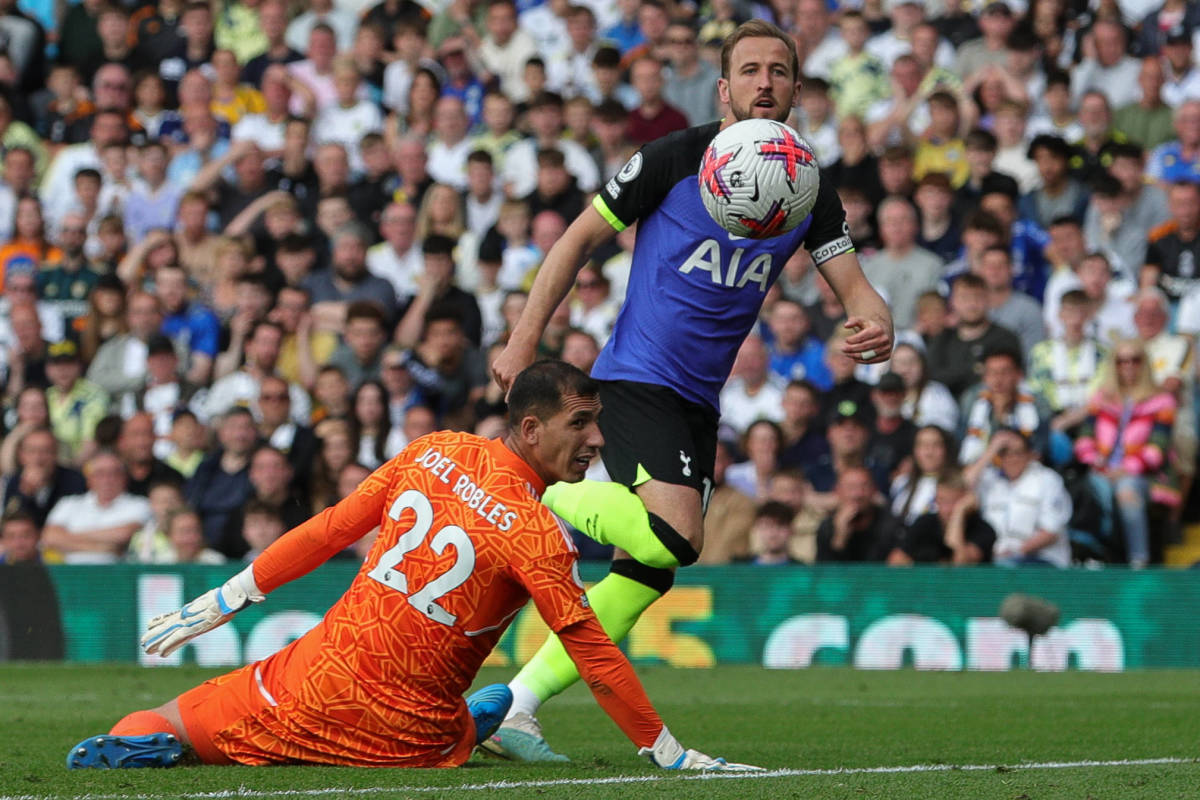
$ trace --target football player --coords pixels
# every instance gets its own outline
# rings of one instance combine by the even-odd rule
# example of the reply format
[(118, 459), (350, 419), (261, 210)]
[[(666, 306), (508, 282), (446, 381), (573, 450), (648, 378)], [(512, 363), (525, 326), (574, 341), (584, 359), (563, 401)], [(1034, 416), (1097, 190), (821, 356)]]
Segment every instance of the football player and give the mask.
[[(790, 36), (770, 23), (755, 19), (739, 26), (723, 43), (719, 97), (731, 110), (725, 119), (673, 133), (646, 145), (609, 181), (548, 253), (517, 326), (492, 371), (505, 388), (534, 358), (543, 330), (589, 254), (625, 227), (638, 225), (626, 300), (591, 374), (600, 380), (604, 463), (613, 483), (591, 481), (551, 486), (543, 502), (578, 529), (616, 548), (610, 574), (588, 592), (592, 607), (612, 640), (621, 642), (643, 611), (673, 585), (674, 568), (695, 562), (702, 546), (702, 520), (712, 481), (719, 412), (718, 395), (731, 370), (737, 350), (756, 321), (766, 293), (796, 249), (805, 247), (848, 311), (846, 327), (854, 331), (841, 344), (844, 352), (861, 364), (888, 360), (894, 340), (890, 310), (862, 273), (835, 188), (822, 178), (812, 214), (793, 231), (768, 239), (738, 239), (716, 224), (702, 206), (697, 175), (704, 151), (718, 131), (744, 118), (763, 118), (785, 122), (800, 96), (798, 52)], [(547, 746), (535, 717), (540, 704), (578, 679), (561, 644), (552, 637), (510, 684), (515, 699), (505, 724), (483, 746), (499, 755), (526, 761), (566, 760)]]

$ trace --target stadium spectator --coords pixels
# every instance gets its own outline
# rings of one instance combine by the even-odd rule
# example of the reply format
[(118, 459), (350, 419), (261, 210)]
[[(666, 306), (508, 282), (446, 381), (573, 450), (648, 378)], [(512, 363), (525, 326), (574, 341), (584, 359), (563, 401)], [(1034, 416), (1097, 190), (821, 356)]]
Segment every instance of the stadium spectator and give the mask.
[(839, 475), (834, 493), (837, 499), (836, 509), (821, 523), (817, 533), (817, 562), (846, 562), (883, 561), (891, 550), (897, 526), (888, 511), (877, 502), (878, 491), (869, 470), (863, 467), (848, 467)]
[(1089, 249), (1104, 253), (1116, 274), (1129, 280), (1138, 275), (1140, 265), (1144, 262), (1147, 252), (1147, 230), (1133, 212), (1133, 198), (1124, 192), (1121, 182), (1106, 172), (1093, 177), (1091, 204), (1085, 222), (1084, 234)]
[(952, 432), (958, 429), (959, 408), (953, 397), (944, 385), (929, 378), (925, 350), (916, 343), (902, 341), (897, 343), (891, 362), (891, 369), (903, 380), (905, 393), (901, 411), (902, 415), (918, 427), (934, 425), (948, 432)]
[(714, 465), (713, 487), (704, 521), (705, 547), (697, 563), (721, 566), (745, 557), (750, 551), (750, 529), (753, 522), (755, 501), (726, 482), (727, 472), (734, 462), (732, 437), (727, 436), (718, 440)]
[(1075, 68), (1072, 77), (1072, 96), (1078, 102), (1087, 91), (1097, 90), (1104, 93), (1111, 107), (1120, 107), (1138, 100), (1138, 77), (1141, 67), (1137, 60), (1127, 55), (1127, 38), (1125, 29), (1119, 22), (1101, 18), (1092, 27), (1091, 36), (1094, 46), (1094, 55), (1086, 58)]
[(371, 379), (363, 382), (356, 387), (351, 400), (351, 417), (352, 435), (357, 439), (356, 461), (372, 470), (376, 469), (401, 451), (404, 445), (402, 431), (391, 424), (389, 393), (379, 380)]
[(760, 505), (755, 513), (754, 520), (750, 534), (754, 553), (745, 561), (752, 566), (771, 566), (800, 564), (790, 553), (790, 540), (793, 534), (792, 521), (795, 515), (790, 507), (781, 502), (768, 500)]
[(937, 426), (929, 425), (916, 430), (911, 450), (911, 459), (898, 471), (889, 488), (890, 509), (895, 518), (904, 526), (911, 526), (918, 517), (936, 510), (936, 485), (942, 480), (956, 472), (955, 453), (958, 447), (951, 433)]
[(942, 262), (936, 255), (918, 246), (916, 240), (919, 231), (916, 211), (906, 199), (891, 197), (882, 202), (879, 207), (880, 231), (883, 247), (879, 252), (863, 259), (863, 270), (874, 286), (889, 302), (893, 310), (894, 325), (901, 330), (911, 327), (916, 298), (922, 292), (937, 287), (942, 271)]
[(1132, 143), (1146, 150), (1152, 150), (1174, 139), (1172, 107), (1164, 101), (1165, 69), (1162, 59), (1155, 56), (1142, 57), (1138, 81), (1141, 97), (1135, 102), (1116, 108), (1113, 119), (1114, 127)]
[(421, 338), (417, 346), (408, 351), (406, 365), (422, 402), (435, 410), (438, 418), (445, 425), (457, 424), (466, 428), (469, 424), (474, 404), (482, 395), (488, 381), (483, 355), (470, 343), (457, 310), (450, 306), (436, 304), (427, 312)]
[(260, 53), (245, 61), (241, 71), (241, 80), (246, 84), (263, 88), (264, 96), (268, 95), (266, 76), (272, 66), (285, 66), (305, 58), (300, 51), (289, 46), (285, 38), (288, 18), (286, 3), (281, 0), (263, 0), (257, 8), (258, 28), (265, 42), (265, 49)]
[(611, 298), (609, 281), (599, 269), (586, 265), (577, 275), (575, 286), (574, 299), (571, 305), (571, 324), (592, 336), (596, 344), (602, 347), (608, 340), (621, 305)]
[(243, 504), (252, 491), (248, 476), (250, 459), (257, 442), (257, 434), (250, 410), (236, 405), (217, 421), (217, 441), (219, 446), (204, 458), (186, 485), (185, 494), (188, 504), (200, 513), (204, 522), (205, 538), (210, 545), (219, 543), (224, 525), (230, 515)]
[(172, 339), (186, 356), (185, 368), (187, 378), (197, 384), (206, 385), (212, 372), (213, 362), (218, 352), (220, 322), (210, 309), (202, 304), (188, 300), (187, 274), (180, 266), (166, 264), (156, 270), (154, 278), (155, 292), (164, 313), (162, 332)]
[(34, 518), (27, 512), (17, 511), (6, 512), (0, 520), (0, 564), (7, 565), (41, 562), (42, 556), (39, 547), (41, 532)]
[(880, 377), (871, 394), (875, 422), (869, 447), (868, 461), (878, 465), (885, 475), (891, 476), (912, 453), (916, 426), (902, 415), (906, 390), (903, 379), (893, 372), (886, 372)]
[(585, 192), (595, 191), (599, 185), (599, 170), (583, 146), (563, 137), (563, 98), (552, 92), (543, 92), (531, 98), (528, 115), (532, 136), (513, 145), (506, 153), (502, 175), (509, 197), (527, 197), (536, 187), (538, 150), (557, 149), (562, 151), (567, 171), (576, 179), (579, 189)]
[(997, 431), (1005, 428), (1019, 431), (1041, 454), (1048, 451), (1050, 413), (1043, 399), (1035, 395), (1024, 381), (1023, 361), (1018, 350), (997, 346), (983, 355), (981, 382), (966, 393), (962, 401), (961, 447), (959, 453), (959, 463), (970, 466), (987, 453), (991, 437)]
[(167, 522), (170, 514), (185, 507), (181, 483), (173, 480), (155, 482), (149, 489), (147, 497), (151, 511), (151, 517), (139, 531), (134, 534), (130, 541), (125, 557), (130, 563), (171, 563), (174, 557), (174, 551), (167, 535)]
[(1200, 179), (1200, 99), (1187, 99), (1175, 109), (1174, 120), (1175, 139), (1159, 146), (1151, 152), (1146, 169), (1147, 177), (1160, 183), (1164, 188), (1171, 183), (1182, 181), (1195, 181)]
[(154, 456), (155, 435), (154, 420), (151, 414), (144, 412), (137, 412), (125, 419), (121, 426), (116, 451), (125, 467), (127, 478), (126, 492), (133, 495), (147, 497), (151, 486), (164, 481), (182, 485), (184, 478), (180, 473)]
[(270, 445), (261, 445), (254, 452), (250, 459), (248, 478), (251, 490), (244, 503), (229, 514), (224, 523), (216, 549), (230, 559), (239, 559), (245, 556), (248, 546), (244, 536), (246, 521), (251, 515), (250, 509), (256, 505), (267, 509), (279, 517), (285, 531), (302, 524), (310, 515), (310, 509), (302, 502), (300, 493), (296, 491), (293, 467), (284, 453)]
[(965, 479), (978, 495), (982, 518), (997, 534), (992, 556), (994, 563), (1004, 566), (1035, 564), (1065, 568), (1070, 564), (1070, 548), (1066, 528), (1071, 516), (1073, 506), (1062, 479), (1057, 473), (1037, 461), (1029, 439), (1017, 430), (1006, 428), (995, 433), (982, 457), (964, 471)]
[(92, 437), (98, 422), (109, 412), (109, 397), (103, 389), (82, 376), (82, 362), (78, 346), (74, 341), (68, 339), (49, 345), (46, 373), (49, 383), (46, 394), (50, 425), (68, 463), (77, 463), (85, 445)]
[(738, 435), (744, 435), (755, 420), (764, 419), (779, 422), (783, 416), (782, 405), (784, 382), (772, 373), (769, 367), (769, 354), (761, 337), (753, 333), (742, 343), (729, 379), (721, 393), (720, 399), (722, 423), (729, 425)]
[(961, 477), (956, 474), (947, 474), (937, 481), (935, 506), (903, 529), (887, 559), (889, 566), (906, 566), (916, 563), (948, 563), (958, 566), (990, 562), (996, 538), (995, 530), (979, 515), (977, 498), (967, 488)]
[(1146, 567), (1151, 557), (1148, 506), (1151, 501), (1173, 505), (1179, 502), (1178, 493), (1166, 473), (1170, 465), (1171, 431), (1175, 420), (1176, 402), (1172, 394), (1156, 385), (1146, 349), (1140, 340), (1125, 339), (1117, 342), (1105, 363), (1099, 387), (1087, 404), (1088, 417), (1075, 444), (1075, 451), (1080, 461), (1090, 466), (1089, 479), (1107, 512), (1110, 527), (1113, 516), (1120, 518), (1128, 564), (1134, 568)]
[[(1200, 185), (1191, 181), (1179, 181), (1170, 186), (1168, 192), (1169, 220), (1150, 231), (1144, 259), (1138, 278), (1142, 287), (1158, 286), (1174, 305), (1187, 293), (1200, 285), (1200, 278), (1197, 274), (1197, 257), (1200, 253)], [(1200, 115), (1200, 102), (1195, 109)]]
[(454, 239), (438, 234), (431, 234), (422, 240), (423, 270), (417, 279), (419, 288), (417, 295), (409, 305), (395, 331), (395, 342), (402, 347), (412, 347), (417, 344), (424, 330), (427, 315), (434, 307), (451, 308), (471, 343), (480, 343), (482, 335), (482, 318), (477, 301), (472, 295), (455, 285)]
[(165, 531), (171, 550), (171, 560), (165, 563), (184, 564), (199, 564), (216, 565), (225, 563), (225, 557), (215, 550), (206, 546), (201, 518), (194, 510), (184, 507), (171, 511), (167, 516)]
[(742, 450), (745, 454), (746, 461), (734, 464), (727, 469), (725, 476), (726, 483), (757, 502), (765, 500), (768, 492), (770, 480), (779, 468), (784, 435), (778, 424), (767, 419), (758, 419), (749, 425), (742, 437)]
[(15, 470), (6, 474), (3, 493), (3, 506), (6, 511), (18, 510), (31, 514), (40, 531), (53, 507), (65, 496), (83, 494), (87, 489), (83, 475), (76, 470), (60, 463), (58, 459), (58, 443), (49, 427), (30, 427), (23, 430), (13, 430), (6, 438), (16, 438)]
[(771, 335), (768, 346), (769, 366), (772, 374), (784, 381), (807, 380), (819, 388), (828, 388), (833, 382), (824, 361), (824, 345), (811, 331), (807, 312), (801, 303), (787, 298), (780, 298), (771, 307), (767, 315), (767, 329)]
[(1072, 287), (1076, 286), (1086, 293), (1093, 305), (1093, 314), (1089, 324), (1089, 332), (1101, 342), (1110, 342), (1117, 338), (1135, 335), (1135, 303), (1133, 297), (1137, 289), (1132, 282), (1115, 277), (1108, 258), (1102, 253), (1091, 253), (1084, 257), (1076, 271), (1077, 283), (1066, 284)]
[(1191, 33), (1180, 26), (1170, 26), (1161, 49), (1162, 59), (1165, 75), (1165, 84), (1162, 97), (1171, 108), (1178, 108), (1189, 96), (1194, 96), (1200, 76), (1193, 59), (1193, 45)]
[(125, 332), (119, 333), (107, 340), (94, 355), (88, 367), (87, 377), (111, 397), (115, 406), (122, 410), (136, 406), (136, 397), (147, 384), (148, 343), (161, 329), (163, 320), (158, 301), (153, 295), (136, 290), (130, 293), (126, 308)]
[(1090, 386), (1104, 361), (1108, 350), (1086, 331), (1093, 312), (1092, 302), (1086, 293), (1074, 288), (1063, 295), (1059, 311), (1061, 333), (1034, 346), (1029, 359), (1029, 384), (1033, 392), (1045, 400), (1053, 416), (1051, 420), (1051, 456), (1055, 457), (1061, 447), (1058, 437), (1074, 429), (1085, 419)]
[(1041, 183), (1039, 187), (1021, 197), (1018, 209), (1021, 218), (1035, 223), (1043, 229), (1048, 229), (1053, 220), (1065, 216), (1073, 217), (1082, 221), (1088, 206), (1088, 193), (1084, 186), (1070, 175), (1069, 166), (1072, 151), (1067, 142), (1056, 136), (1042, 134), (1035, 137), (1029, 146), (1028, 155), (1036, 164)]
[[(256, 409), (263, 381), (267, 376), (275, 375), (283, 334), (281, 326), (269, 321), (263, 321), (256, 324), (251, 331), (245, 347), (245, 361), (241, 368), (219, 379), (213, 383), (204, 403), (204, 413), (210, 418), (217, 419), (236, 406)], [(311, 405), (307, 393), (297, 384), (289, 384), (292, 419), (300, 424), (307, 424), (311, 415)]]
[(1023, 357), (1027, 357), (1034, 344), (1045, 338), (1040, 303), (1028, 295), (1013, 290), (1013, 274), (1010, 249), (1002, 246), (994, 246), (986, 249), (980, 256), (977, 272), (987, 286), (989, 313), (989, 318), (1004, 328), (1017, 333), (1021, 343)]
[(288, 530), (278, 510), (274, 507), (252, 499), (245, 505), (240, 534), (240, 545), (237, 549), (243, 551), (242, 561), (252, 561)]
[[(713, 88), (719, 73), (715, 67), (700, 58), (699, 42), (696, 30), (686, 22), (676, 19), (671, 22), (666, 33), (670, 64), (665, 74), (664, 99), (672, 106), (678, 109), (686, 116), (689, 125), (705, 124), (719, 116)], [(828, 14), (822, 9), (821, 13), (828, 19)]]
[(342, 330), (347, 321), (346, 317), (349, 306), (356, 301), (370, 301), (380, 305), (387, 319), (394, 318), (397, 309), (395, 294), (390, 283), (369, 273), (366, 264), (366, 251), (371, 242), (371, 234), (358, 223), (347, 222), (336, 230), (332, 237), (332, 262), (330, 267), (312, 274), (304, 283), (304, 288), (310, 292), (314, 322), (317, 329), (335, 331)]
[(126, 475), (124, 466), (115, 454), (101, 450), (87, 461), (84, 468), (88, 491), (84, 494), (72, 495), (60, 499), (49, 512), (42, 536), (42, 548), (59, 553), (66, 564), (115, 564), (125, 552), (131, 537), (152, 517), (147, 499), (126, 493)]
[(958, 257), (962, 247), (962, 229), (954, 210), (954, 191), (946, 175), (939, 173), (928, 173), (921, 179), (915, 189), (913, 199), (919, 211), (920, 226), (916, 242), (919, 248), (929, 251), (946, 263), (953, 261)]
[(998, 347), (1008, 347), (1020, 353), (1020, 342), (1011, 331), (993, 323), (988, 317), (987, 299), (989, 290), (983, 279), (973, 274), (965, 274), (953, 283), (949, 305), (957, 318), (957, 325), (946, 329), (928, 344), (929, 377), (944, 385), (957, 397), (976, 381), (985, 352)]

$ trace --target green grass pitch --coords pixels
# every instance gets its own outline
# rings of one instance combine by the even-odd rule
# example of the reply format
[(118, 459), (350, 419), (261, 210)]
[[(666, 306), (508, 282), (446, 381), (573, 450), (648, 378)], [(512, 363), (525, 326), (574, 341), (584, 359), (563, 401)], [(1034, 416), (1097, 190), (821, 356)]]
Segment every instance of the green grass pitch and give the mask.
[[(87, 796), (93, 800), (136, 798), (474, 798), (492, 800), (519, 798), (1006, 798), (1012, 800), (1200, 797), (1200, 672), (1168, 671), (1099, 674), (865, 672), (836, 668), (773, 672), (753, 667), (722, 667), (711, 670), (640, 669), (639, 674), (673, 732), (688, 746), (773, 770), (756, 778), (691, 778), (650, 768), (578, 684), (544, 708), (542, 718), (550, 744), (572, 756), (572, 764), (537, 767), (476, 758), (457, 770), (364, 770), (306, 767), (186, 767), (169, 770), (66, 771), (63, 760), (69, 747), (85, 736), (103, 732), (127, 711), (156, 705), (216, 672), (194, 668), (145, 669), (132, 666), (0, 665), (0, 800)], [(485, 670), (479, 683), (507, 679), (508, 671)]]

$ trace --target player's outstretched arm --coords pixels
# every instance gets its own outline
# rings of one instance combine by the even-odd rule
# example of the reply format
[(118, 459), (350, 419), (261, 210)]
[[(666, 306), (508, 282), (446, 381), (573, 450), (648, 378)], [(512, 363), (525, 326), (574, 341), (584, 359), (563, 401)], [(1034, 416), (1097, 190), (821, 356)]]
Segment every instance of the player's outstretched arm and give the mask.
[(856, 331), (843, 342), (843, 352), (858, 363), (882, 363), (890, 358), (894, 341), (894, 333), (892, 317), (888, 306), (866, 277), (854, 252), (846, 252), (833, 257), (818, 267), (845, 307), (847, 314), (846, 327)]
[(536, 276), (525, 307), (507, 345), (493, 364), (493, 374), (500, 386), (507, 391), (517, 374), (534, 361), (538, 343), (552, 314), (566, 296), (585, 260), (597, 247), (615, 235), (616, 231), (593, 206), (588, 205), (550, 250)]
[(364, 535), (381, 521), (386, 494), (387, 480), (373, 480), (380, 476), (377, 472), (348, 497), (290, 531), (271, 545), (248, 566), (224, 584), (191, 601), (178, 610), (152, 618), (140, 642), (147, 654), (158, 653), (165, 658), (192, 639), (223, 624), (250, 604), (264, 601), (268, 592), (311, 571)]
[(564, 628), (557, 633), (565, 649), (575, 663), (598, 703), (639, 749), (639, 755), (645, 755), (657, 766), (667, 769), (718, 771), (759, 771), (761, 767), (727, 762), (722, 758), (712, 758), (695, 750), (684, 748), (668, 730), (655, 710), (627, 659), (605, 633), (599, 622), (593, 617)]
[(192, 639), (225, 623), (235, 614), (251, 603), (265, 601), (265, 595), (255, 584), (252, 563), (220, 587), (215, 588), (186, 604), (179, 610), (156, 616), (149, 622), (147, 630), (141, 640), (142, 648), (149, 654), (157, 653), (165, 658)]

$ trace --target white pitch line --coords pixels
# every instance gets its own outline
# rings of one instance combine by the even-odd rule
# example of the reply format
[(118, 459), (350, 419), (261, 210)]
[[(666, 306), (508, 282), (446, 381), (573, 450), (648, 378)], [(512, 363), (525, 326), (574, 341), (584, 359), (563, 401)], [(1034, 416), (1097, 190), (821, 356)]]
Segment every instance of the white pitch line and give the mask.
[[(587, 778), (527, 780), (502, 780), (456, 786), (397, 786), (358, 788), (343, 787), (301, 790), (256, 790), (245, 787), (221, 791), (162, 794), (87, 794), (73, 796), (78, 800), (157, 800), (164, 798), (183, 800), (223, 800), (227, 798), (312, 798), (333, 795), (369, 796), (390, 793), (427, 793), (457, 791), (488, 791), (566, 786), (590, 786), (635, 784), (691, 780), (743, 780), (787, 777), (922, 773), (964, 771), (1051, 770), (1085, 768), (1194, 764), (1199, 762), (1194, 758), (1163, 757), (1157, 758), (1112, 760), (1055, 761), (997, 765), (973, 764), (964, 765), (932, 764), (825, 769), (778, 769), (747, 773), (675, 773)], [(0, 800), (66, 800), (67, 795), (0, 795)]]

